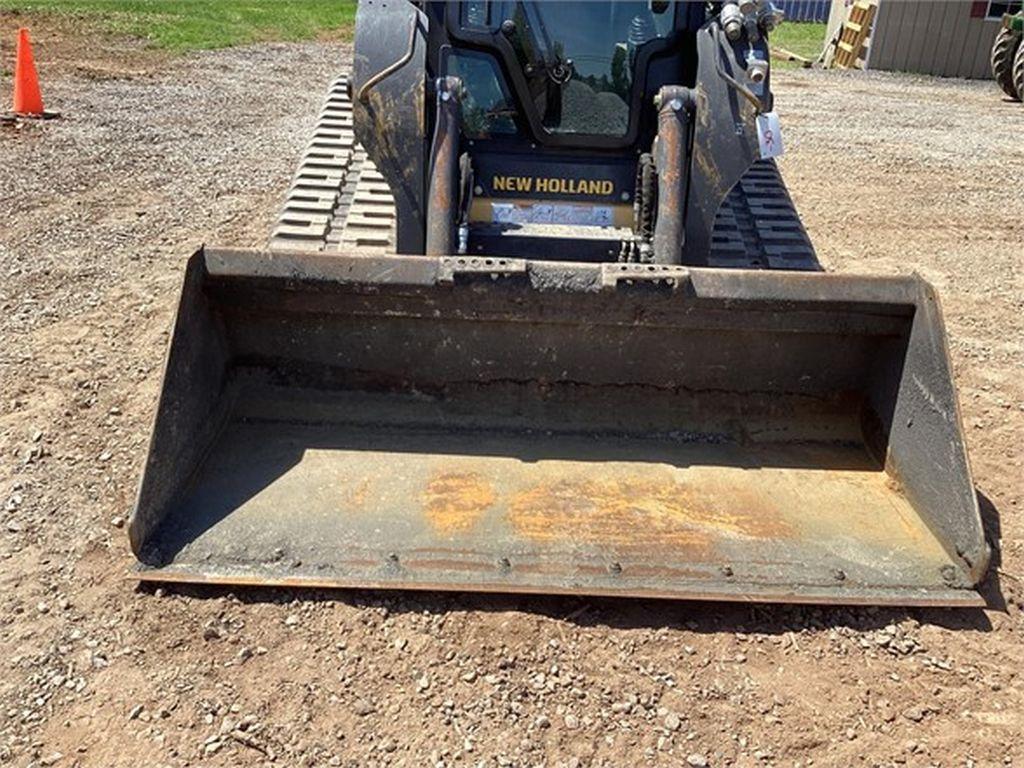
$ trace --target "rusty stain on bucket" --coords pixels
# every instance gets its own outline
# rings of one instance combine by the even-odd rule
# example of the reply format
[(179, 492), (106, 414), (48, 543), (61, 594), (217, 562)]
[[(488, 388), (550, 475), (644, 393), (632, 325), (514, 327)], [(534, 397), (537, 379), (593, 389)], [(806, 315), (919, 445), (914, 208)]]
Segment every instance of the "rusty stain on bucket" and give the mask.
[(426, 487), (423, 496), (423, 502), (426, 518), (435, 529), (448, 534), (469, 531), (495, 502), (496, 496), (493, 486), (478, 473), (446, 473), (433, 477)]
[(570, 539), (583, 543), (635, 547), (640, 540), (645, 547), (657, 542), (659, 546), (682, 547), (697, 551), (709, 549), (713, 540), (725, 535), (732, 535), (761, 538), (790, 536), (789, 526), (777, 516), (759, 515), (753, 507), (748, 510), (731, 503), (729, 512), (718, 510), (706, 494), (695, 495), (685, 484), (644, 479), (572, 479), (537, 485), (514, 495), (509, 503), (509, 520), (520, 535), (535, 541)]
[(369, 478), (363, 478), (351, 491), (348, 498), (348, 502), (353, 508), (361, 510), (365, 508), (368, 498), (371, 482)]

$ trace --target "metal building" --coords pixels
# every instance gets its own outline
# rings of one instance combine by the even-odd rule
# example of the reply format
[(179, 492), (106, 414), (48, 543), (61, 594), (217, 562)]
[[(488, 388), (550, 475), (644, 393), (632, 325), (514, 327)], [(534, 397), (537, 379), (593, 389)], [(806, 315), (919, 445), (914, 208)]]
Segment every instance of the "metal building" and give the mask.
[[(1021, 0), (876, 0), (877, 10), (866, 54), (867, 69), (901, 71), (951, 77), (990, 78), (990, 52), (1003, 12), (1019, 10)], [(834, 0), (830, 19), (830, 31), (845, 18), (847, 7), (853, 0)]]

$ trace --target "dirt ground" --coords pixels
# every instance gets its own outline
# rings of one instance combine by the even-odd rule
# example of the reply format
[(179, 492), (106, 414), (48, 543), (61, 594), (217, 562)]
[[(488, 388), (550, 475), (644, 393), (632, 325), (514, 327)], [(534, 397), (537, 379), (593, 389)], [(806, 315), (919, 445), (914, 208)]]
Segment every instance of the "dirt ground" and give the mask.
[[(825, 265), (842, 272), (921, 272), (942, 294), (970, 453), (996, 563), (983, 590), (991, 607), (976, 611), (849, 609), (420, 594), (137, 588), (124, 527), (142, 464), (169, 326), (185, 258), (199, 243), (262, 245), (328, 81), (350, 56), (339, 44), (266, 45), (171, 59), (126, 40), (93, 39), (35, 24), (45, 95), (63, 120), (0, 130), (0, 764), (16, 766), (374, 766), (823, 766), (840, 765), (975, 766), (1024, 764), (1024, 531), (1022, 446), (1024, 433), (1024, 143), (1024, 109), (1001, 100), (994, 84), (788, 70), (778, 76), (777, 93), (789, 153), (781, 165)], [(0, 38), (7, 42), (18, 19), (0, 13)]]

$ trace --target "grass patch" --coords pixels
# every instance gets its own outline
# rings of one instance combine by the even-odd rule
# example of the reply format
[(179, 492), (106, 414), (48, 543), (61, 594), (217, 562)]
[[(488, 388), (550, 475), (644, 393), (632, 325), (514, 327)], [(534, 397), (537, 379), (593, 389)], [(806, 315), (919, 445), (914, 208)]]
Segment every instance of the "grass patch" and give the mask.
[[(770, 35), (770, 41), (773, 46), (780, 47), (811, 60), (815, 60), (819, 55), (824, 47), (827, 28), (826, 23), (808, 22), (785, 22)], [(796, 68), (800, 66), (798, 63), (773, 60), (773, 65), (782, 68)]]
[(262, 41), (297, 41), (326, 35), (350, 40), (354, 25), (356, 0), (0, 0), (0, 11), (58, 14), (94, 21), (110, 32), (144, 38), (156, 47), (173, 51), (219, 48)]

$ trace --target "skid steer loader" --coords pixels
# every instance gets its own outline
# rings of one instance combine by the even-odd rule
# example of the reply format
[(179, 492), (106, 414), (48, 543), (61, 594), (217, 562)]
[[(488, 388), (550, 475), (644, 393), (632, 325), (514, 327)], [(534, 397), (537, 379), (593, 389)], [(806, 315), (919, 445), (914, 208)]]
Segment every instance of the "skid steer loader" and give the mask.
[(977, 605), (988, 554), (966, 457), (940, 309), (934, 291), (918, 277), (863, 277), (823, 274), (772, 159), (781, 140), (773, 110), (767, 36), (780, 19), (769, 2), (417, 2), (366, 0), (358, 9), (353, 77), (335, 82), (267, 250), (201, 249), (188, 262), (148, 456), (129, 532), (142, 580), (901, 605)]

